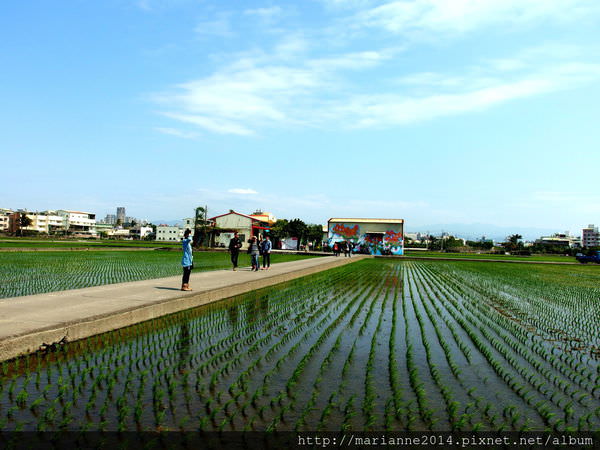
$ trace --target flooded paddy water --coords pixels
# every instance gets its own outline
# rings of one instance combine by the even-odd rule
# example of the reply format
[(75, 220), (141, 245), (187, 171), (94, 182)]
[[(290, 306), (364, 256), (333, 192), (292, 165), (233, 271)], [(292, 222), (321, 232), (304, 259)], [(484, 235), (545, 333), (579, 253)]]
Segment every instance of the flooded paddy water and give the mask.
[[(494, 269), (497, 263), (433, 262), (366, 260), (294, 281), (59, 347), (58, 351), (37, 354), (0, 364), (0, 430), (501, 430), (600, 430), (600, 366), (598, 358), (598, 292), (586, 285), (566, 284), (559, 278), (536, 282), (535, 271), (552, 270), (544, 267)], [(595, 275), (585, 272), (586, 282)]]

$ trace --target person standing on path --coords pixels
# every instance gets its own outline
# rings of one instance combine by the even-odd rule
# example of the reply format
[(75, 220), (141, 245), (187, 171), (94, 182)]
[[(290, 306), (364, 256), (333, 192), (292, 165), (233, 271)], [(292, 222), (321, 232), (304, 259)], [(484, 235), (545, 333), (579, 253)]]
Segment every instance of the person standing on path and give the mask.
[(231, 261), (233, 265), (233, 271), (236, 271), (238, 266), (238, 261), (239, 251), (242, 246), (241, 240), (239, 238), (237, 232), (234, 232), (234, 237), (230, 241), (229, 245), (229, 249), (231, 256)]
[(181, 289), (183, 291), (189, 291), (193, 290), (189, 287), (189, 280), (191, 272), (193, 268), (192, 240), (190, 238), (191, 230), (186, 228), (182, 242), (183, 253), (182, 258), (181, 264), (183, 268), (182, 286)]
[(269, 236), (265, 236), (265, 238), (262, 242), (261, 249), (261, 251), (263, 259), (263, 265), (262, 270), (268, 270), (270, 267), (270, 255), (272, 247), (272, 243), (270, 240)]
[(260, 249), (256, 237), (252, 237), (249, 241), (248, 253), (251, 257), (252, 271), (258, 271), (259, 269), (259, 257)]

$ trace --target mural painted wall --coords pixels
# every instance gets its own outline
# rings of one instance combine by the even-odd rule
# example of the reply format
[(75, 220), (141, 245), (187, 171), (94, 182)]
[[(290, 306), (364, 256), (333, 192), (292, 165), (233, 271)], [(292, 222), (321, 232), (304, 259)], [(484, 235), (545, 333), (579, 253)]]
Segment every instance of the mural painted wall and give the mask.
[(403, 223), (371, 223), (367, 222), (363, 223), (359, 222), (346, 223), (338, 222), (330, 222), (328, 228), (328, 243), (331, 248), (335, 242), (349, 241), (353, 243), (355, 253), (364, 253), (376, 255), (383, 255), (387, 254), (400, 255), (404, 254)]

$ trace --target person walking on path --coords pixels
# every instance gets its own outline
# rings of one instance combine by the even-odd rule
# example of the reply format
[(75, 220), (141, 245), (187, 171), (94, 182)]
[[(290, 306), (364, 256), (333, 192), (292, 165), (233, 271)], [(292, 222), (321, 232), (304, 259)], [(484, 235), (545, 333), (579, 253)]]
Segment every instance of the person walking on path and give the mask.
[(259, 271), (259, 257), (260, 249), (256, 237), (252, 237), (249, 241), (248, 253), (251, 257), (252, 271)]
[(333, 252), (336, 257), (339, 255), (339, 246), (337, 242), (335, 242), (333, 246)]
[(270, 255), (272, 248), (272, 243), (270, 240), (269, 236), (265, 236), (265, 239), (262, 241), (261, 250), (262, 255), (263, 259), (263, 265), (262, 270), (268, 270), (270, 267)]
[(231, 258), (231, 261), (233, 265), (233, 271), (236, 271), (238, 266), (238, 261), (239, 251), (242, 246), (241, 240), (239, 238), (237, 232), (234, 232), (234, 237), (230, 240), (229, 247), (230, 254)]
[(189, 280), (191, 272), (193, 268), (192, 240), (189, 236), (191, 233), (190, 229), (186, 229), (184, 233), (184, 237), (182, 241), (183, 254), (181, 264), (183, 268), (182, 286), (181, 289), (183, 291), (189, 291), (193, 290), (189, 287)]
[(354, 245), (353, 247), (353, 241), (348, 241), (346, 242), (347, 256), (350, 257), (351, 257)]

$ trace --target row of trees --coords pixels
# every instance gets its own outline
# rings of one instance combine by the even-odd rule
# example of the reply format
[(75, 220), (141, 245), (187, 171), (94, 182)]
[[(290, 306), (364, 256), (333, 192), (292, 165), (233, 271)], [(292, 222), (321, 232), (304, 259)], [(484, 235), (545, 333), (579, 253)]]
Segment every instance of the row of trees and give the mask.
[(322, 226), (317, 224), (307, 224), (300, 219), (296, 218), (290, 221), (286, 219), (280, 219), (276, 221), (271, 228), (269, 235), (274, 242), (276, 244), (287, 237), (294, 237), (298, 238), (297, 245), (305, 245), (310, 242), (317, 248), (321, 246), (323, 235)]
[[(535, 243), (526, 247), (522, 240), (522, 235), (518, 234), (513, 234), (506, 237), (506, 241), (500, 244), (495, 250), (497, 252), (509, 252), (514, 255), (530, 255), (534, 253), (563, 254), (574, 255), (579, 252), (586, 253), (592, 253), (600, 248), (585, 249), (577, 248), (570, 248), (565, 246), (537, 243)], [(411, 242), (407, 242), (407, 246), (427, 248), (430, 250), (455, 252), (479, 250), (480, 251), (494, 251), (494, 245), (492, 241), (483, 239), (476, 241), (468, 240), (464, 242), (451, 236), (443, 238), (438, 238), (434, 236), (427, 236), (427, 243), (420, 244)]]
[(415, 248), (426, 248), (435, 251), (444, 251), (479, 250), (484, 250), (489, 251), (493, 246), (493, 242), (488, 240), (483, 239), (479, 241), (464, 241), (453, 236), (448, 236), (441, 238), (431, 235), (425, 237), (425, 242), (417, 242), (406, 237), (405, 246)]

